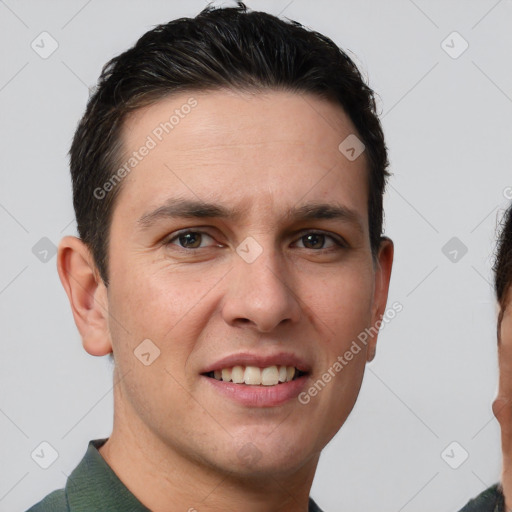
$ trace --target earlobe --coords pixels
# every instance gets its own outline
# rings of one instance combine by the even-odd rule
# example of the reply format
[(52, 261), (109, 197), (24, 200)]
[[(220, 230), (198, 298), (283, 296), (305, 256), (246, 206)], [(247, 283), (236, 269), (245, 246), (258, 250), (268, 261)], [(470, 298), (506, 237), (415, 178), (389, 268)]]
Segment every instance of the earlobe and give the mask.
[(375, 283), (372, 314), (372, 324), (371, 328), (372, 334), (369, 339), (367, 354), (367, 361), (370, 362), (374, 359), (376, 352), (376, 347), (378, 336), (378, 331), (382, 323), (382, 318), (384, 317), (387, 301), (393, 261), (394, 253), (394, 245), (391, 239), (387, 237), (382, 237), (377, 257), (375, 276)]
[(102, 356), (112, 352), (112, 347), (108, 325), (108, 304), (106, 288), (98, 273), (92, 256), (88, 248), (78, 237), (66, 236), (61, 241), (58, 248), (57, 261), (57, 267), (60, 279), (68, 297), (75, 322), (82, 338), (82, 343), (86, 351), (91, 355)]
[(370, 345), (368, 348), (367, 355), (367, 362), (371, 362), (375, 357), (376, 351), (376, 342), (371, 344)]

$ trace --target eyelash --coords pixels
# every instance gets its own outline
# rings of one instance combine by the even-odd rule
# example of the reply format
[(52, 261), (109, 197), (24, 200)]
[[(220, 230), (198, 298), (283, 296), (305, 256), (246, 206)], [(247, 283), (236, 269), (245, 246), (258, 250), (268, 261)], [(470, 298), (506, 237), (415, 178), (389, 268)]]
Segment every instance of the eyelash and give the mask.
[[(309, 249), (316, 252), (337, 250), (347, 248), (348, 244), (343, 239), (339, 239), (333, 235), (327, 234), (326, 232), (314, 230), (306, 230), (301, 232), (301, 236), (299, 236), (297, 240), (299, 240), (309, 234), (320, 235), (330, 239), (338, 246), (334, 248), (318, 249)], [(203, 247), (193, 248), (185, 248), (173, 243), (177, 239), (190, 233), (205, 235), (213, 239), (214, 237), (207, 233), (207, 232), (195, 229), (187, 229), (176, 233), (176, 234), (169, 238), (164, 242), (164, 246), (175, 245), (180, 250), (189, 252), (207, 249)]]

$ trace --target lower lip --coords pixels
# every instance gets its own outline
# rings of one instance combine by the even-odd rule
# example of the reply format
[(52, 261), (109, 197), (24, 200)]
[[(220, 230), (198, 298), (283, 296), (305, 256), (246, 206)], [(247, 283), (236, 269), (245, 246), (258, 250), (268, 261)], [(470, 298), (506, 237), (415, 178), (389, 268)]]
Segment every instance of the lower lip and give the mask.
[(307, 381), (307, 376), (302, 376), (292, 381), (271, 386), (256, 385), (236, 384), (232, 382), (226, 382), (205, 376), (201, 376), (205, 379), (220, 393), (229, 398), (245, 406), (258, 407), (268, 407), (279, 406), (297, 397), (304, 388)]

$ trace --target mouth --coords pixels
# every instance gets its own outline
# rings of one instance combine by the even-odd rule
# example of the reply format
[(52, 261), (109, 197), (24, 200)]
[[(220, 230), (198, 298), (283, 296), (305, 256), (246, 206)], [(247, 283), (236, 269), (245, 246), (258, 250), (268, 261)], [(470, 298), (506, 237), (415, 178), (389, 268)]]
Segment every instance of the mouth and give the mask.
[(218, 381), (248, 386), (256, 386), (265, 387), (280, 386), (289, 382), (297, 380), (308, 375), (308, 371), (303, 371), (293, 366), (277, 365), (268, 366), (263, 368), (255, 366), (248, 366), (236, 365), (236, 366), (219, 369), (203, 373), (202, 375)]
[(213, 393), (245, 407), (255, 408), (262, 407), (277, 407), (287, 404), (293, 404), (293, 400), (300, 394), (307, 385), (313, 373), (313, 367), (308, 359), (292, 353), (282, 351), (273, 353), (258, 353), (242, 352), (229, 354), (203, 368), (200, 373), (202, 380)]

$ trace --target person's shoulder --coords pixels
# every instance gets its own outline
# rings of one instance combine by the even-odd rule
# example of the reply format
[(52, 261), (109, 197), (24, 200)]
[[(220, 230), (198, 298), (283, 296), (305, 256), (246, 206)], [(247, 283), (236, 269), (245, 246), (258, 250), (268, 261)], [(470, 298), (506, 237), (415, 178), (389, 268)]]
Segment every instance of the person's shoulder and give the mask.
[(49, 494), (42, 500), (37, 503), (27, 510), (26, 512), (68, 512), (69, 510), (68, 504), (66, 498), (64, 489), (59, 489), (54, 491)]
[(468, 502), (459, 512), (505, 512), (504, 499), (500, 484), (495, 484), (484, 491), (479, 495)]
[(323, 512), (318, 506), (315, 502), (310, 496), (309, 499), (309, 503), (308, 512)]

